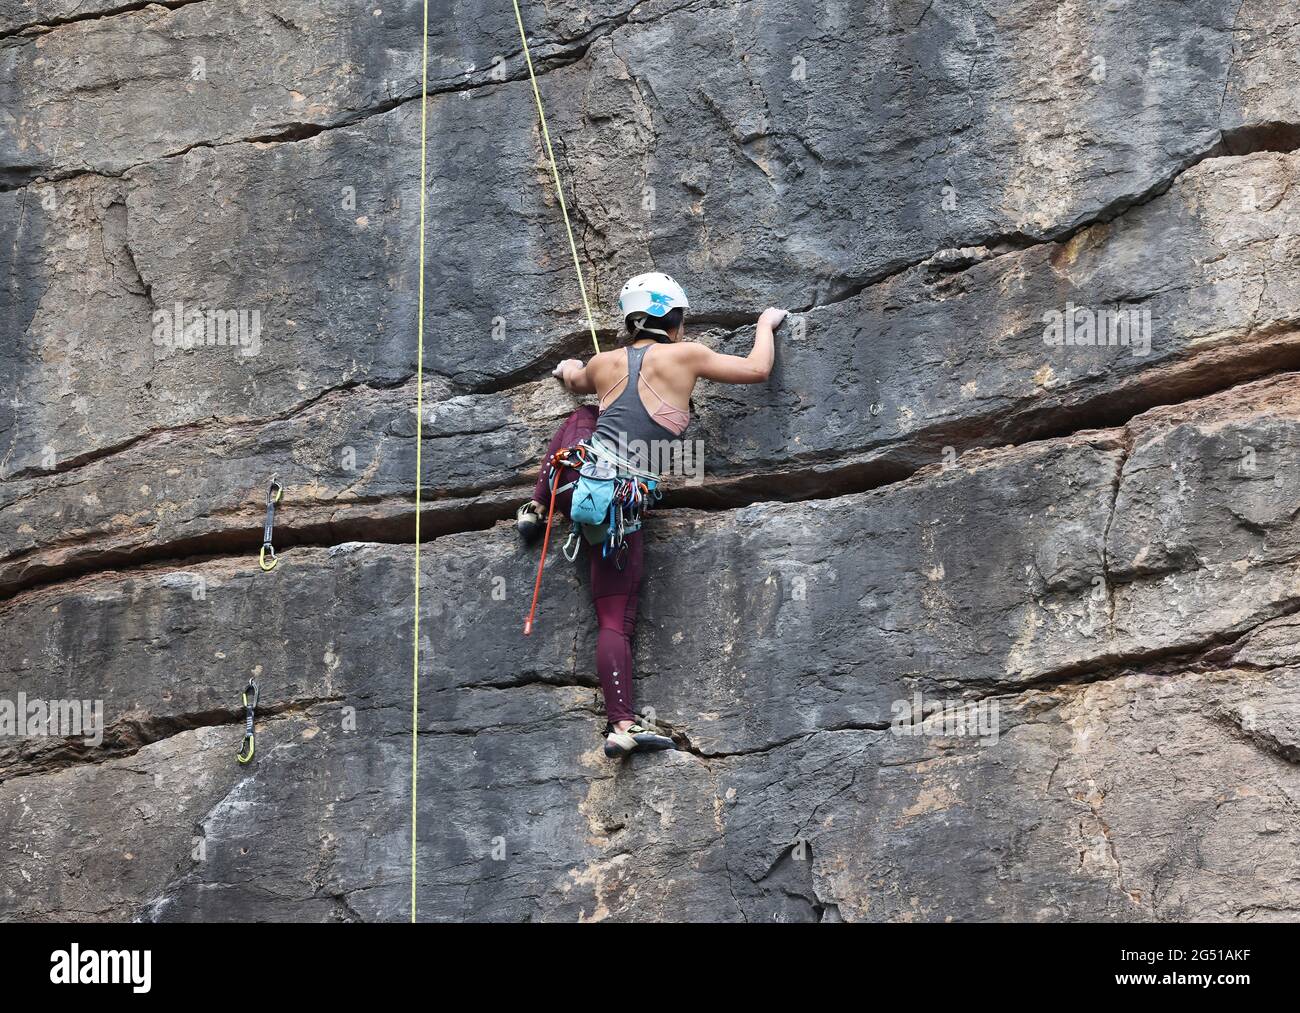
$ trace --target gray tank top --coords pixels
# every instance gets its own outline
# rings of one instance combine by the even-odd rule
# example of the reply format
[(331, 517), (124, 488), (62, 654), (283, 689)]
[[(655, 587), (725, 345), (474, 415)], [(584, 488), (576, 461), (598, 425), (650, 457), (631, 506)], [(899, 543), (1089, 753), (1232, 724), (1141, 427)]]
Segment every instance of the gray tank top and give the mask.
[(605, 445), (614, 449), (637, 468), (662, 474), (680, 449), (681, 437), (654, 420), (643, 404), (639, 390), (640, 372), (643, 358), (652, 345), (627, 348), (628, 370), (626, 386), (616, 399), (599, 413), (595, 433)]

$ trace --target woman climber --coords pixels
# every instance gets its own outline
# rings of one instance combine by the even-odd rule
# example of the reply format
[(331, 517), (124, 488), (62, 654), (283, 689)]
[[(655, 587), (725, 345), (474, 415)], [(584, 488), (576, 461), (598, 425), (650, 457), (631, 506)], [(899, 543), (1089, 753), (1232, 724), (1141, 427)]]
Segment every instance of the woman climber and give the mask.
[(656, 495), (658, 477), (649, 470), (650, 463), (669, 460), (690, 420), (689, 405), (698, 379), (733, 384), (755, 384), (768, 380), (774, 361), (774, 334), (787, 312), (769, 307), (758, 319), (754, 345), (748, 357), (720, 354), (701, 344), (684, 340), (684, 317), (689, 305), (683, 288), (662, 272), (634, 276), (621, 290), (619, 304), (629, 338), (627, 347), (598, 353), (585, 364), (569, 358), (552, 371), (573, 394), (598, 394), (598, 404), (581, 406), (569, 416), (551, 440), (531, 499), (516, 511), (517, 529), (529, 542), (549, 526), (548, 511), (557, 510), (578, 521), (585, 515), (604, 518), (600, 524), (578, 524), (590, 545), (590, 585), (598, 622), (596, 665), (607, 712), (605, 755), (619, 759), (636, 750), (671, 748), (672, 741), (639, 725), (632, 710), (632, 648), (643, 567), (641, 512)]

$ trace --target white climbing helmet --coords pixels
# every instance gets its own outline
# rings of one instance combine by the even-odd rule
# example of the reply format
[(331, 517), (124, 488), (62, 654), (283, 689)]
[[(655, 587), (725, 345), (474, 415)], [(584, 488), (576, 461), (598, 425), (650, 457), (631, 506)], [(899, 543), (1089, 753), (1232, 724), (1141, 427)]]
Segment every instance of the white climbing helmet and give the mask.
[(688, 309), (689, 305), (685, 291), (672, 277), (659, 272), (649, 272), (632, 277), (623, 287), (619, 297), (620, 312), (624, 320), (634, 314), (647, 314), (654, 317), (662, 317), (675, 308)]

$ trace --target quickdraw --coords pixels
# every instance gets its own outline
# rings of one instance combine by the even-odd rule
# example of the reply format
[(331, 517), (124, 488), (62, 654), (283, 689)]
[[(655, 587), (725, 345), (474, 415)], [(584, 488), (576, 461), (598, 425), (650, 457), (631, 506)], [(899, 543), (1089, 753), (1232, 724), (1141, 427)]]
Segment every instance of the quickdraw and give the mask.
[(620, 560), (617, 565), (622, 570), (621, 554), (626, 551), (626, 536), (640, 529), (646, 509), (662, 496), (657, 484), (652, 480), (647, 482), (636, 478), (621, 478), (616, 482), (610, 513), (608, 533), (602, 545), (602, 557), (617, 553)]
[(246, 711), (245, 726), (245, 732), (237, 758), (240, 764), (246, 764), (253, 759), (255, 751), (255, 738), (254, 731), (255, 711), (258, 701), (259, 691), (254, 679), (250, 678), (242, 694), (242, 701)]
[[(274, 476), (268, 488), (266, 503), (266, 511), (263, 535), (263, 543), (259, 556), (259, 564), (262, 571), (267, 572), (275, 568), (278, 562), (272, 542), (275, 507), (282, 497), (283, 487)], [(269, 552), (269, 565), (267, 560)]]
[[(621, 570), (625, 564), (627, 548), (626, 537), (641, 528), (645, 510), (662, 496), (657, 479), (647, 473), (638, 471), (595, 441), (557, 450), (549, 460), (547, 479), (551, 494), (531, 605), (524, 626), (524, 635), (531, 635), (538, 602), (553, 520), (557, 495), (575, 485), (576, 481), (560, 486), (561, 471), (567, 467), (578, 473), (587, 462), (596, 459), (612, 460), (625, 473), (616, 479), (607, 517), (602, 525), (582, 525), (574, 522), (561, 550), (567, 561), (575, 561), (584, 538), (594, 546), (600, 543), (602, 559), (614, 554), (615, 564)], [(593, 529), (600, 535), (599, 540), (588, 533)]]

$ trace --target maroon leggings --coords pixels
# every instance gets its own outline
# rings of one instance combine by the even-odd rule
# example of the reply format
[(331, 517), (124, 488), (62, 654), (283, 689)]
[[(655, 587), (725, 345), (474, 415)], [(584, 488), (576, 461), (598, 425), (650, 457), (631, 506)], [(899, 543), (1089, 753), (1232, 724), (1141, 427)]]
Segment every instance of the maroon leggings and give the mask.
[[(591, 548), (590, 585), (598, 621), (596, 664), (609, 722), (633, 721), (632, 660), (631, 640), (635, 632), (643, 558), (642, 531), (627, 535), (623, 570), (618, 569), (612, 556), (602, 557), (599, 547)], [(547, 482), (547, 462), (558, 449), (572, 446), (590, 436), (596, 426), (597, 408), (584, 405), (571, 414), (551, 440), (532, 496), (546, 511), (550, 503), (550, 487)], [(556, 495), (556, 511), (569, 514), (572, 495), (571, 489)], [(563, 468), (558, 483), (565, 486), (577, 478), (573, 469)]]

